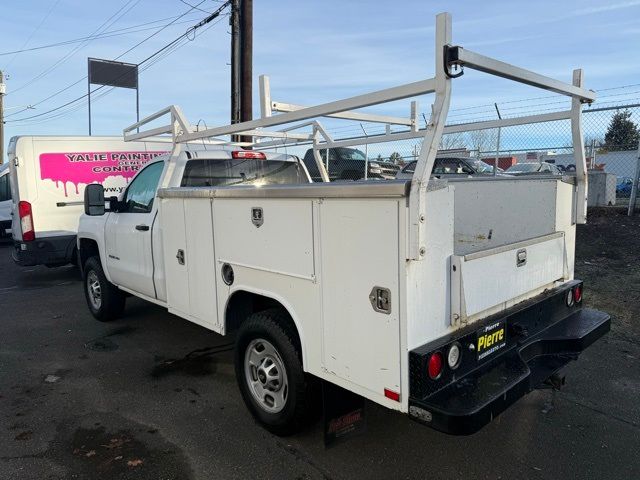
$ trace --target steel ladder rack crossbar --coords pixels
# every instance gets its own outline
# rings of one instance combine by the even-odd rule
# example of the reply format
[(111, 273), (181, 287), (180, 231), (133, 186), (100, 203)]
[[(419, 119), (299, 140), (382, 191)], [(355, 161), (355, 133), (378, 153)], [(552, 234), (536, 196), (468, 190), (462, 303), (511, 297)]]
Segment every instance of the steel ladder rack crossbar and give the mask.
[[(409, 132), (391, 133), (388, 126), (387, 133), (373, 141), (409, 138), (424, 138), (411, 185), (409, 204), (410, 214), (409, 231), (409, 259), (420, 260), (424, 255), (424, 249), (427, 187), (442, 134), (565, 119), (571, 120), (572, 135), (576, 168), (576, 206), (574, 212), (574, 221), (582, 224), (586, 219), (587, 182), (581, 118), (583, 103), (595, 101), (595, 92), (583, 88), (582, 69), (574, 70), (572, 85), (482, 55), (451, 44), (451, 16), (447, 12), (437, 15), (435, 42), (435, 77), (427, 79), (309, 107), (271, 101), (268, 78), (261, 76), (261, 118), (234, 124), (198, 130), (191, 126), (177, 106), (170, 106), (126, 128), (123, 133), (126, 141), (170, 133), (174, 143), (174, 152), (178, 152), (182, 143), (213, 137), (232, 135), (249, 135), (255, 137), (272, 137), (271, 145), (295, 144), (305, 140), (313, 142), (315, 159), (324, 182), (329, 180), (318, 150), (335, 146), (345, 146), (359, 140), (351, 139), (348, 143), (333, 139), (316, 119), (320, 117), (335, 117), (353, 120), (368, 118), (373, 121), (391, 124), (406, 124), (412, 126)], [(451, 80), (464, 72), (454, 73), (453, 69), (467, 67), (570, 97), (572, 101), (571, 109), (564, 112), (465, 124), (445, 126), (451, 95)], [(358, 109), (419, 96), (431, 93), (435, 94), (430, 121), (426, 129), (417, 129), (416, 115), (417, 104), (413, 102), (411, 116), (408, 122), (396, 117), (384, 117), (352, 111)], [(169, 124), (139, 132), (132, 132), (168, 114), (172, 117)], [(225, 142), (232, 145), (268, 146), (267, 142), (252, 142), (242, 143)], [(297, 129), (311, 126), (312, 133), (294, 133)], [(283, 125), (290, 127), (273, 132), (264, 129)], [(359, 137), (360, 143), (371, 143), (372, 137)], [(274, 108), (286, 111), (277, 115), (272, 115)], [(290, 126), (294, 122), (305, 122), (298, 125)]]

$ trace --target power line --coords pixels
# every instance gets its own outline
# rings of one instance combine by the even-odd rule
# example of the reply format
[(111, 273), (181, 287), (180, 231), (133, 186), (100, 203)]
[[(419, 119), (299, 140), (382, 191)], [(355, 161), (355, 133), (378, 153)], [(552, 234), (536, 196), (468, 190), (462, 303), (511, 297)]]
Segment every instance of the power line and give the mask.
[[(119, 59), (139, 46), (165, 29), (174, 24), (181, 18), (182, 18), (194, 10), (191, 8), (182, 14), (175, 17), (169, 22), (147, 37), (115, 58), (114, 60)], [(86, 75), (81, 78), (41, 100), (32, 104), (34, 106), (41, 104), (55, 97), (87, 79)], [(35, 116), (25, 117), (22, 119), (16, 119), (16, 121), (37, 117), (62, 108), (70, 102), (64, 105)], [(26, 108), (6, 116), (5, 119), (19, 114), (27, 110)], [(73, 100), (76, 101), (88, 96), (88, 94), (86, 94)], [(207, 0), (202, 0), (198, 5), (203, 3)], [(138, 3), (141, 0), (137, 0)], [(99, 87), (97, 90), (103, 87)]]
[[(20, 49), (24, 49), (26, 47), (33, 37), (40, 29), (44, 23), (59, 4), (61, 0), (57, 0), (50, 8), (40, 22), (25, 41)], [(5, 66), (3, 70), (7, 69), (13, 61), (19, 52), (20, 51), (13, 52), (14, 54), (12, 58), (8, 62)]]
[(127, 13), (133, 9), (141, 0), (127, 0), (124, 5), (120, 8), (89, 36), (87, 40), (83, 41), (80, 45), (75, 47), (70, 51), (51, 65), (37, 75), (32, 79), (24, 84), (14, 89), (11, 93), (14, 93), (21, 90), (34, 83), (48, 74), (65, 62), (81, 49), (93, 40), (94, 36), (100, 33), (104, 28), (108, 28), (114, 24)]
[[(126, 35), (154, 29), (155, 27), (149, 27), (147, 26), (178, 18), (180, 16), (172, 16), (144, 23), (122, 28), (121, 29), (109, 30), (97, 35), (81, 37), (50, 44), (43, 45), (13, 51), (1, 52), (0, 56), (6, 56), (14, 54), (30, 52), (45, 49), (77, 43), (87, 40), (94, 40)], [(181, 21), (174, 24), (175, 25), (193, 22), (193, 19)], [(146, 28), (138, 28), (140, 27), (148, 27)]]
[(193, 5), (184, 0), (178, 0), (182, 3), (186, 5), (202, 12), (207, 14), (211, 14), (211, 12), (204, 10)]
[[(209, 16), (190, 28), (184, 33), (137, 64), (140, 66), (145, 65), (140, 71), (144, 71), (163, 59), (185, 44), (189, 40), (188, 36), (195, 32), (199, 28), (210, 23), (221, 14), (222, 10), (228, 6), (230, 2), (227, 1)], [(6, 123), (17, 123), (45, 116), (58, 111), (76, 103), (88, 97), (90, 93), (86, 93), (57, 107), (38, 114), (7, 121)], [(91, 95), (101, 90), (106, 87), (103, 85), (91, 91)], [(134, 47), (128, 50), (116, 58), (117, 59), (132, 50)], [(114, 87), (104, 92), (101, 97), (112, 91)], [(207, 30), (220, 21), (218, 20), (204, 30)], [(62, 113), (67, 114), (75, 110), (74, 108)], [(60, 117), (57, 116), (47, 117), (47, 120)], [(77, 81), (76, 84), (87, 78), (85, 77)], [(138, 43), (139, 45), (145, 41)], [(84, 105), (79, 105), (78, 108)], [(203, 0), (202, 3), (207, 0)]]

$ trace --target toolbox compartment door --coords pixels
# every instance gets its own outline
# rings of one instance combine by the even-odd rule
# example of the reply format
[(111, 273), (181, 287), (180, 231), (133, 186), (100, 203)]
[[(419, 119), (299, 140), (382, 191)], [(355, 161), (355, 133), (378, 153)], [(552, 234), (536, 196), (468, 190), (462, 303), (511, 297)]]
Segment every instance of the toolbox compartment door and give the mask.
[(217, 307), (212, 210), (211, 199), (185, 198), (162, 199), (160, 206), (162, 227), (163, 252), (167, 283), (167, 307), (170, 312), (215, 331), (221, 331), (217, 316)]
[(465, 255), (453, 255), (451, 265), (451, 325), (471, 323), (475, 320), (503, 310), (529, 297), (536, 295), (543, 289), (553, 287), (555, 283), (568, 280), (566, 247), (563, 231)]

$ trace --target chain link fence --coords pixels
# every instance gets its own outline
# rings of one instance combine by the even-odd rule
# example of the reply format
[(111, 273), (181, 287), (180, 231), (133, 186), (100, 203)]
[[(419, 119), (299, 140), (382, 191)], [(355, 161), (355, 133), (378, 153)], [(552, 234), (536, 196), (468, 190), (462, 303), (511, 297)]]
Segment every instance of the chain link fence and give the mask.
[[(559, 121), (443, 135), (439, 157), (461, 157), (469, 160), (456, 165), (450, 161), (436, 173), (456, 173), (467, 174), (466, 164), (471, 162), (473, 167), (491, 172), (496, 161), (500, 170), (508, 171), (511, 167), (525, 163), (552, 164), (554, 172), (569, 173), (575, 171), (570, 122), (563, 120)], [(335, 139), (364, 137), (363, 144), (355, 147), (333, 149), (321, 152), (323, 160), (332, 181), (361, 180), (379, 180), (408, 177), (412, 172), (410, 163), (418, 159), (422, 144), (422, 138), (394, 142), (366, 144), (366, 137), (384, 134), (386, 126), (374, 124), (360, 124), (329, 129)], [(621, 134), (611, 134), (612, 122), (616, 113), (629, 112), (624, 114), (634, 126), (636, 133), (640, 127), (640, 103), (604, 108), (584, 107), (583, 124), (586, 156), (590, 174), (606, 172), (610, 188), (615, 180), (616, 205), (628, 203), (638, 162), (638, 143), (637, 132), (632, 140), (622, 135), (624, 143), (615, 143), (614, 139), (621, 139)], [(289, 147), (288, 152), (300, 156), (305, 162), (315, 180), (321, 180), (312, 154), (308, 146)], [(464, 123), (475, 119), (455, 122)]]

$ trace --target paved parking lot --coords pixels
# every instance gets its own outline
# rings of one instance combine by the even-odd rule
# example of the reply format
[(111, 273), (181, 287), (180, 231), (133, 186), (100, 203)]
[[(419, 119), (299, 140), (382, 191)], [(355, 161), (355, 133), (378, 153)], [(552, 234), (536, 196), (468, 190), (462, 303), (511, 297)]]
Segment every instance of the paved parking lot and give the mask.
[(320, 423), (301, 435), (283, 439), (270, 435), (254, 423), (243, 404), (236, 386), (228, 340), (136, 299), (129, 299), (125, 318), (107, 325), (94, 321), (86, 308), (77, 269), (19, 268), (12, 263), (9, 244), (0, 245), (0, 479), (180, 479), (249, 478), (299, 479), (316, 478), (429, 478), (640, 479), (640, 271), (637, 258), (640, 251), (640, 220), (631, 221), (614, 212), (592, 216), (592, 224), (579, 229), (577, 275), (586, 281), (585, 301), (614, 315), (613, 331), (567, 369), (567, 386), (560, 392), (546, 390), (533, 392), (477, 434), (469, 437), (452, 437), (425, 428), (403, 416), (368, 404), (368, 433), (328, 450), (323, 445)]

